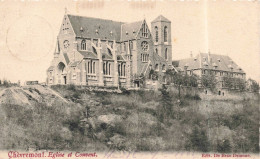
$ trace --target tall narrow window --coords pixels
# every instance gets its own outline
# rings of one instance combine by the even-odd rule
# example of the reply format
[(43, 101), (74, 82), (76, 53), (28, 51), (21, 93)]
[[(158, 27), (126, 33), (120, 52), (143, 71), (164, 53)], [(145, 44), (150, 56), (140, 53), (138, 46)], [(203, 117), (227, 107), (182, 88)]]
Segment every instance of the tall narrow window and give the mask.
[(158, 42), (158, 28), (159, 27), (155, 26), (155, 42)]
[(168, 57), (168, 51), (166, 47), (165, 52), (165, 58), (167, 61)]
[(148, 29), (146, 25), (144, 24), (146, 23), (143, 23), (142, 28), (142, 36), (147, 38), (148, 36)]
[(164, 28), (164, 42), (167, 42), (168, 40), (168, 34), (167, 36), (168, 32), (168, 29), (166, 25)]
[(90, 73), (92, 74), (93, 73), (92, 70), (92, 60), (90, 63)]
[(88, 73), (90, 73), (90, 62), (88, 62)]
[(155, 66), (155, 71), (159, 71), (159, 65), (157, 63)]
[(157, 55), (158, 53), (158, 49), (156, 47), (155, 51)]
[(120, 67), (121, 69), (120, 64), (118, 64), (118, 75), (121, 76), (121, 74), (119, 73), (121, 73), (120, 69)]
[(95, 62), (93, 62), (93, 68), (92, 66), (93, 70), (92, 72), (95, 74)]
[(132, 41), (128, 41), (131, 43), (129, 44), (130, 46), (131, 51), (133, 48), (133, 42)]
[(106, 65), (107, 64), (103, 63), (103, 74), (106, 74)]
[(111, 64), (109, 62), (108, 69), (108, 74), (111, 75)]
[(126, 75), (125, 70), (126, 72), (125, 68), (125, 64), (123, 69), (124, 71), (123, 70), (124, 73), (124, 77)]
[(86, 41), (84, 40), (82, 40), (81, 45), (81, 50), (86, 50)]
[(124, 73), (123, 70), (123, 64), (121, 64), (121, 75), (122, 77)]

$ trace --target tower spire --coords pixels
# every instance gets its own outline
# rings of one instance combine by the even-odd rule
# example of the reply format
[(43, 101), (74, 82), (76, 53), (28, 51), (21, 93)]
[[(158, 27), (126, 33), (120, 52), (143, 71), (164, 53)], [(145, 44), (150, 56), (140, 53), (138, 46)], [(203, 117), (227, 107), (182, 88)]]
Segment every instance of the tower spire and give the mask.
[(65, 7), (65, 15), (67, 15), (67, 7)]

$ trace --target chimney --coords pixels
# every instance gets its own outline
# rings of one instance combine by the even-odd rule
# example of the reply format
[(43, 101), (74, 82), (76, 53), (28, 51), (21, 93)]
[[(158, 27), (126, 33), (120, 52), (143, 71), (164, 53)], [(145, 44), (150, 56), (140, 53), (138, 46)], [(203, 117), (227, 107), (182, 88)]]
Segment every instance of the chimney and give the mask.
[(211, 63), (211, 58), (210, 54), (211, 54), (209, 49), (208, 54), (208, 63)]

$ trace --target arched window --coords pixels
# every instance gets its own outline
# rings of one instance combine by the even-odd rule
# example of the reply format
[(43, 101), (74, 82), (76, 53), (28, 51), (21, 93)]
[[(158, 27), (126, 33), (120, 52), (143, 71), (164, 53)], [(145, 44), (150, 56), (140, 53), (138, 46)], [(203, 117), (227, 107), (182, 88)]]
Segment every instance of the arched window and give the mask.
[(106, 74), (106, 65), (107, 64), (103, 63), (103, 73)]
[(155, 66), (155, 71), (159, 71), (159, 65), (157, 63)]
[(81, 50), (86, 50), (86, 41), (84, 40), (82, 40), (81, 45)]
[(118, 66), (118, 75), (121, 76), (121, 74), (119, 73), (121, 73), (120, 69), (121, 67), (119, 63)]
[(124, 77), (126, 75), (125, 70), (126, 72), (125, 68), (125, 64), (123, 69), (124, 71), (123, 70), (124, 73)]
[(166, 69), (164, 63), (162, 66), (162, 70), (165, 71)]
[(157, 55), (158, 53), (158, 49), (156, 47), (155, 51)]
[(88, 62), (88, 71), (86, 72), (90, 73), (90, 62)]
[(158, 42), (158, 28), (159, 27), (155, 26), (155, 42)]
[(92, 66), (93, 70), (92, 72), (95, 74), (95, 62), (93, 62), (93, 68)]
[(109, 62), (108, 69), (108, 73), (110, 76), (111, 72), (111, 64)]
[(142, 36), (144, 37), (148, 37), (148, 29), (145, 23), (143, 23), (142, 26)]
[(168, 29), (166, 25), (164, 28), (164, 42), (167, 42), (168, 40), (168, 34), (167, 36), (168, 32)]
[(106, 62), (106, 66), (105, 69), (106, 73), (104, 74), (108, 75), (108, 62)]
[(129, 44), (130, 46), (131, 51), (133, 48), (133, 42), (132, 41), (128, 41), (131, 43)]
[(121, 76), (125, 75), (124, 74), (123, 69), (123, 64), (121, 64), (121, 69), (120, 67), (121, 71)]
[(92, 61), (90, 61), (90, 73), (93, 73), (92, 70), (93, 72), (92, 67)]
[(165, 58), (167, 61), (168, 57), (168, 51), (166, 47), (165, 52)]

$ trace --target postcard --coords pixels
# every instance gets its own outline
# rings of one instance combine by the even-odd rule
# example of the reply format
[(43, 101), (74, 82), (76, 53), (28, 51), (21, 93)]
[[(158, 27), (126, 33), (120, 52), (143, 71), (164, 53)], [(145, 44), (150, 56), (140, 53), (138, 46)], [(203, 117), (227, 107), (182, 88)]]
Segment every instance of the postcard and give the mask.
[(74, 159), (92, 158), (109, 159), (115, 158), (126, 159), (177, 159), (188, 158), (192, 159), (207, 158), (247, 158), (254, 159), (259, 158), (259, 110), (260, 92), (259, 88), (260, 76), (260, 1), (203, 0), (48, 0), (0, 0), (0, 159), (34, 159), (38, 158), (53, 159), (69, 158)]

